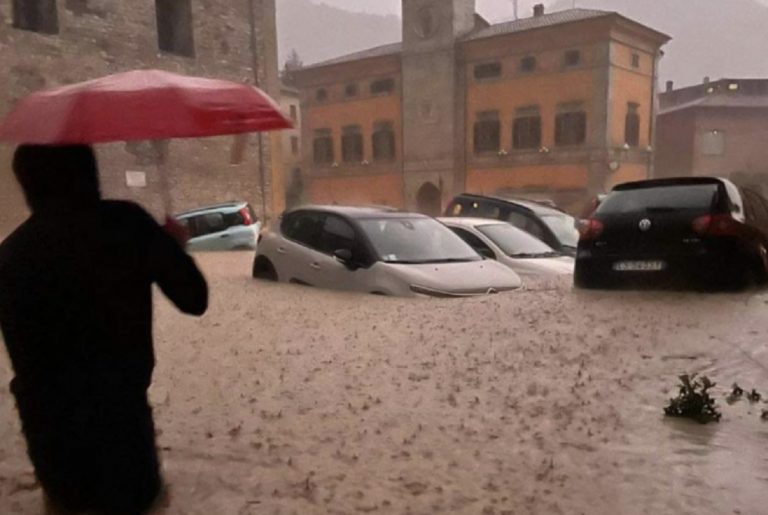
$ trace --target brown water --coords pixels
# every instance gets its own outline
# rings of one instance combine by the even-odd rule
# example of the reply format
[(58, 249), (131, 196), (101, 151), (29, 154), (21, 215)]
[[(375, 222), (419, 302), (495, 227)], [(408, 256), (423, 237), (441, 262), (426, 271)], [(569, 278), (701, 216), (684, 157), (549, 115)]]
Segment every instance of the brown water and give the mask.
[[(152, 391), (166, 471), (174, 499), (167, 513), (211, 514), (440, 513), (495, 514), (763, 514), (768, 506), (768, 422), (760, 421), (760, 412), (768, 406), (723, 401), (733, 382), (768, 393), (768, 294), (710, 295), (675, 293), (574, 293), (567, 283), (532, 284), (527, 292), (461, 301), (387, 299), (256, 283), (249, 279), (249, 254), (200, 256), (214, 291), (211, 313), (202, 320), (184, 319), (163, 302), (158, 308), (157, 367)], [(39, 513), (39, 493), (27, 462), (7, 386), (0, 389), (0, 513)], [(703, 372), (721, 384), (714, 390), (723, 412), (723, 422), (706, 426), (663, 418), (662, 407), (676, 392), (676, 375), (685, 372)], [(6, 358), (0, 358), (0, 385), (10, 379)]]

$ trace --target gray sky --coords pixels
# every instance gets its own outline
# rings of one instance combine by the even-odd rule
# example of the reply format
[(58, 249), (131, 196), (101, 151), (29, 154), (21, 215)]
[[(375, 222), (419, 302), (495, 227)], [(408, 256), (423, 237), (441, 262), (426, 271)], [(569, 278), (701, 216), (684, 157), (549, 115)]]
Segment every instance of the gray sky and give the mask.
[[(401, 0), (311, 0), (315, 3), (323, 3), (351, 10), (362, 11), (379, 14), (400, 14)], [(511, 0), (477, 0), (478, 6), (478, 11), (485, 16), (492, 20), (512, 18), (513, 9)], [(540, 3), (541, 0), (519, 0), (521, 13), (526, 12), (532, 9), (533, 4)]]
[[(379, 14), (400, 14), (401, 0), (311, 0), (315, 3), (324, 3), (350, 10), (361, 11)], [(477, 11), (491, 21), (505, 20), (513, 18), (512, 0), (477, 0)], [(534, 4), (539, 3), (552, 4), (555, 0), (519, 0), (520, 16), (528, 16)], [(755, 0), (761, 3), (768, 5), (768, 0)], [(576, 0), (577, 7), (580, 1)]]

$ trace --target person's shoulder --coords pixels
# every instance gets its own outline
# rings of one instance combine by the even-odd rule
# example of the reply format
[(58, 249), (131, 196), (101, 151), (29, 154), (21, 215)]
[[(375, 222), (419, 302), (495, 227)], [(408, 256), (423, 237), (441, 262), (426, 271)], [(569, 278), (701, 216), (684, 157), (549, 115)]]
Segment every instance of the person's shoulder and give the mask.
[(29, 234), (29, 219), (15, 230), (7, 237), (0, 242), (0, 266), (9, 262), (12, 258), (18, 254), (18, 249), (28, 246), (28, 242), (34, 239), (33, 235)]

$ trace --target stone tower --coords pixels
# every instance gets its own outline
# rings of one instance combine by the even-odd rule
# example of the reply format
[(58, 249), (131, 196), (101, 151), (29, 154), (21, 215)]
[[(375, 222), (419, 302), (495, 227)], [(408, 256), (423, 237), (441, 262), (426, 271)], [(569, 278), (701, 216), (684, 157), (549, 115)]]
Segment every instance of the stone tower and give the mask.
[(445, 201), (464, 186), (464, 80), (457, 62), (456, 39), (473, 30), (475, 23), (475, 0), (402, 0), (403, 24), (403, 44), (402, 65), (403, 87), (403, 135), (405, 197), (406, 207), (437, 215)]

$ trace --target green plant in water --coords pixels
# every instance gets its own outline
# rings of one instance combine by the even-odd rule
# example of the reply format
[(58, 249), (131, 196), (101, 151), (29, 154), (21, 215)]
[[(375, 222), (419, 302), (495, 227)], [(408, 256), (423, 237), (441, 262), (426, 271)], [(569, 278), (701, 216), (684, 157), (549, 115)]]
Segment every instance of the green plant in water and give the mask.
[(669, 405), (664, 409), (666, 416), (692, 419), (702, 424), (706, 424), (710, 422), (718, 422), (722, 416), (717, 407), (714, 399), (710, 396), (709, 392), (715, 385), (705, 375), (697, 380), (697, 374), (689, 375), (685, 374), (680, 377), (679, 394), (677, 398), (671, 399)]

